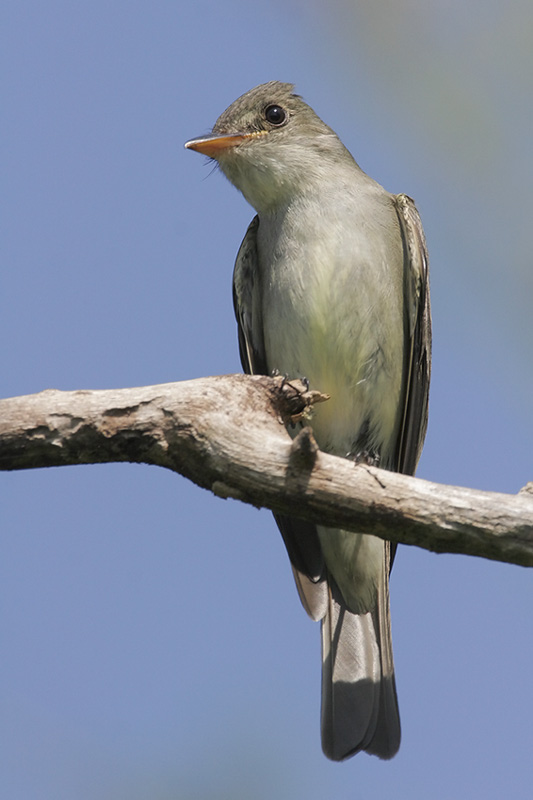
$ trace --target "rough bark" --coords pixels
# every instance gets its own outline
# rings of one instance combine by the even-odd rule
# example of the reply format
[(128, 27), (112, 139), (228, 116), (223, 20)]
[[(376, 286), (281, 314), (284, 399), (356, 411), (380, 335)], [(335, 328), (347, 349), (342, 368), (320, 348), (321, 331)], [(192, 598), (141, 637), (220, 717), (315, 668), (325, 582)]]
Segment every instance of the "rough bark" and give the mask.
[[(142, 462), (170, 468), (223, 498), (231, 497), (270, 510), (441, 552), (462, 553), (528, 566), (533, 566), (533, 484), (528, 484), (516, 496), (443, 485), (350, 462), (319, 451), (312, 436), (312, 404), (326, 398), (296, 382), (258, 376), (229, 375), (132, 389), (66, 392), (49, 390), (34, 395), (0, 400), (0, 470), (111, 462)], [(284, 425), (305, 415), (311, 427), (304, 427), (293, 440)]]

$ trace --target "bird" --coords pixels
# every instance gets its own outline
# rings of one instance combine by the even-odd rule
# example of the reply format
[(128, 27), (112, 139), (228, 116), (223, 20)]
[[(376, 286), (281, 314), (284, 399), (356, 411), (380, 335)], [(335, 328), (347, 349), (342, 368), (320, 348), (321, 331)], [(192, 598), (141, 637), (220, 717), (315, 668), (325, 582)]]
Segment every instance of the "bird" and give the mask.
[[(317, 407), (308, 423), (321, 450), (360, 463), (414, 475), (427, 429), (431, 350), (431, 324), (427, 247), (420, 217), (413, 200), (405, 194), (391, 194), (363, 171), (336, 134), (294, 90), (294, 84), (271, 80), (244, 93), (221, 114), (209, 135), (187, 141), (184, 147), (210, 157), (256, 211), (238, 251), (233, 274), (233, 296), (241, 361), (245, 373), (303, 378), (331, 399)], [(287, 549), (301, 603), (311, 618), (321, 622), (322, 661), (321, 736), (323, 753), (336, 762), (362, 751), (390, 760), (399, 750), (401, 733), (392, 649), (388, 579), (396, 547), (372, 535), (337, 530), (286, 516), (274, 515)]]

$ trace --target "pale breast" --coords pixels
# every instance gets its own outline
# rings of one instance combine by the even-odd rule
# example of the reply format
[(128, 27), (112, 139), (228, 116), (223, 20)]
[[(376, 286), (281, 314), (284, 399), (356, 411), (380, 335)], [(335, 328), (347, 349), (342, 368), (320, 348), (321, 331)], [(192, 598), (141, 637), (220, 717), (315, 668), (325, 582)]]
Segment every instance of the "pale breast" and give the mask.
[[(322, 449), (341, 455), (349, 454), (361, 428), (371, 422), (372, 434), (382, 449), (392, 440), (397, 423), (402, 381), (404, 333), (403, 312), (403, 250), (395, 213), (378, 205), (375, 215), (357, 215), (357, 203), (343, 202), (333, 215), (327, 208), (314, 215), (307, 204), (290, 207), (283, 214), (260, 221), (258, 244), (261, 277), (261, 299), (265, 350), (269, 369), (294, 377), (307, 377), (312, 387), (331, 395), (331, 400), (317, 408), (312, 423), (317, 440)], [(387, 217), (393, 228), (386, 226), (380, 217)]]

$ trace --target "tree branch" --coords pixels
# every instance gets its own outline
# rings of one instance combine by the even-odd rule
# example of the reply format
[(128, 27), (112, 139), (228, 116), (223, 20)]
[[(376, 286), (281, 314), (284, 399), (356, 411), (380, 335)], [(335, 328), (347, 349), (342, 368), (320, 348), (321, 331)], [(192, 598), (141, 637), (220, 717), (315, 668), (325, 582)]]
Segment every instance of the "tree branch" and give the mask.
[(533, 484), (529, 484), (516, 496), (441, 485), (351, 462), (319, 451), (310, 428), (305, 426), (293, 440), (282, 424), (312, 413), (309, 407), (327, 397), (307, 390), (301, 383), (260, 376), (229, 375), (132, 389), (64, 392), (48, 390), (35, 395), (0, 400), (0, 470), (111, 462), (141, 462), (170, 468), (223, 498), (231, 497), (273, 511), (421, 547), (438, 552), (462, 553), (533, 567)]

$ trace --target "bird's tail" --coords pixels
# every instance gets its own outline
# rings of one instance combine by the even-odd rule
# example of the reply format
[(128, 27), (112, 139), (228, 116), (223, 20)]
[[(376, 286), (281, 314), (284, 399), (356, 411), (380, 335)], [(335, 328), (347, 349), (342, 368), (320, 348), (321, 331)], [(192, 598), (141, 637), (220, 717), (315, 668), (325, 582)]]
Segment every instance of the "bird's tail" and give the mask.
[(342, 760), (362, 750), (384, 759), (392, 758), (399, 749), (401, 735), (399, 714), (395, 683), (390, 622), (387, 558), (384, 558), (383, 569), (378, 585), (375, 607), (366, 613), (354, 613), (349, 610), (333, 580), (329, 580), (329, 600), (327, 610), (322, 622), (322, 745), (325, 755), (334, 760)]

